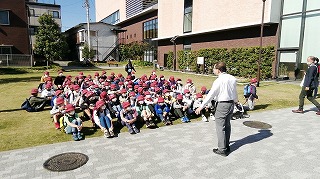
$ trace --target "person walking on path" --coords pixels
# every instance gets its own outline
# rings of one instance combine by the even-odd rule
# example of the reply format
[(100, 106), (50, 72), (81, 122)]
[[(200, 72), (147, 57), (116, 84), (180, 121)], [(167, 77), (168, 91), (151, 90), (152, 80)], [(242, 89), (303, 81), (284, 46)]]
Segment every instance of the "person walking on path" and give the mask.
[(231, 75), (226, 73), (226, 64), (223, 62), (218, 62), (214, 67), (214, 74), (219, 77), (213, 82), (211, 89), (205, 98), (203, 102), (200, 107), (196, 109), (196, 114), (200, 114), (202, 109), (209, 103), (213, 100), (217, 101), (216, 106), (215, 119), (217, 136), (218, 138), (218, 148), (212, 150), (215, 153), (224, 156), (228, 155), (230, 151), (229, 143), (231, 131), (231, 126), (230, 121), (232, 118), (233, 111), (235, 102), (238, 102), (238, 98), (236, 86), (236, 78)]
[(128, 76), (132, 74), (131, 73), (134, 71), (135, 73), (136, 71), (133, 65), (132, 64), (131, 60), (129, 58), (129, 60), (125, 67), (125, 71), (127, 72)]
[(311, 102), (318, 108), (317, 115), (320, 115), (320, 104), (314, 99), (313, 94), (313, 90), (317, 87), (318, 83), (318, 69), (316, 65), (315, 64), (316, 57), (312, 56), (310, 56), (307, 58), (307, 62), (308, 68), (300, 85), (302, 87), (301, 90), (299, 97), (299, 106), (297, 110), (292, 110), (293, 113), (303, 113), (304, 100), (305, 96)]

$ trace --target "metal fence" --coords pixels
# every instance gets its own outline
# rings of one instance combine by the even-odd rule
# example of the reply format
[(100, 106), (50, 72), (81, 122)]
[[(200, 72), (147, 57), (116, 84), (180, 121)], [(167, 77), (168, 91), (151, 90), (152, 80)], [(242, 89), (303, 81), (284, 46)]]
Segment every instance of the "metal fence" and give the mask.
[(0, 66), (4, 67), (4, 66), (8, 67), (19, 66), (27, 66), (32, 67), (33, 65), (33, 60), (32, 55), (28, 55), (12, 54), (0, 54)]

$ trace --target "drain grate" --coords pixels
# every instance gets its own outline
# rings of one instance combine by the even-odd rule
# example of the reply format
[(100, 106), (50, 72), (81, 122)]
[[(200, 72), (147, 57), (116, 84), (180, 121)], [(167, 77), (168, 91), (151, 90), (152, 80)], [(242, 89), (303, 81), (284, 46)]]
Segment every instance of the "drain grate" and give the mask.
[(87, 162), (89, 159), (90, 158), (86, 155), (81, 153), (77, 153), (72, 152), (68, 153), (64, 153), (54, 156), (50, 158), (44, 162), (43, 167), (47, 169), (47, 170), (59, 172), (63, 171), (67, 171), (75, 169), (80, 167), (87, 163)]
[(244, 125), (248, 127), (260, 129), (269, 129), (273, 127), (269, 124), (263, 122), (257, 121), (246, 121), (242, 123), (244, 124)]

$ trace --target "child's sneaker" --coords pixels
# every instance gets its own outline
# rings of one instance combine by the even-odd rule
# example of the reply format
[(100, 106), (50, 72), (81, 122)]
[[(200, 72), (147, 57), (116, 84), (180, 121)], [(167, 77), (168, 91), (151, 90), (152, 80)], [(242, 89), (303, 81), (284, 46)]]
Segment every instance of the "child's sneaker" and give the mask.
[(134, 129), (133, 131), (132, 127), (128, 127), (128, 132), (131, 134), (135, 134)]
[(73, 140), (75, 141), (79, 141), (78, 135), (75, 133), (73, 135)]
[(186, 122), (191, 122), (189, 118), (186, 116), (184, 117)]
[(202, 121), (207, 122), (208, 122), (207, 116), (206, 118), (203, 114), (202, 116)]
[(181, 122), (186, 123), (188, 122), (186, 121), (185, 118), (186, 117), (182, 117), (181, 120)]
[(109, 129), (110, 137), (114, 137), (115, 136), (113, 130), (111, 129)]
[(139, 133), (141, 131), (137, 128), (135, 127), (137, 126), (133, 126), (133, 129), (135, 133)]
[(210, 114), (210, 120), (215, 121), (215, 118), (213, 114)]
[(55, 124), (55, 127), (57, 130), (60, 129), (60, 125), (57, 121)]
[(80, 132), (79, 131), (77, 136), (79, 140), (82, 140), (83, 138)]
[(149, 128), (150, 127), (150, 123), (147, 119), (146, 123), (146, 127)]
[(110, 138), (110, 134), (108, 130), (106, 128), (104, 132), (104, 137), (109, 138)]

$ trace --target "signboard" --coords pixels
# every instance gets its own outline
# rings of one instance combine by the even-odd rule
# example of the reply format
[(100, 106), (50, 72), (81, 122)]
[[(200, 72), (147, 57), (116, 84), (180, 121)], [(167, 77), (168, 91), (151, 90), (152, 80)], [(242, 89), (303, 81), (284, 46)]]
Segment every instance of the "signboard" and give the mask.
[(197, 64), (203, 65), (204, 63), (204, 57), (197, 57)]

